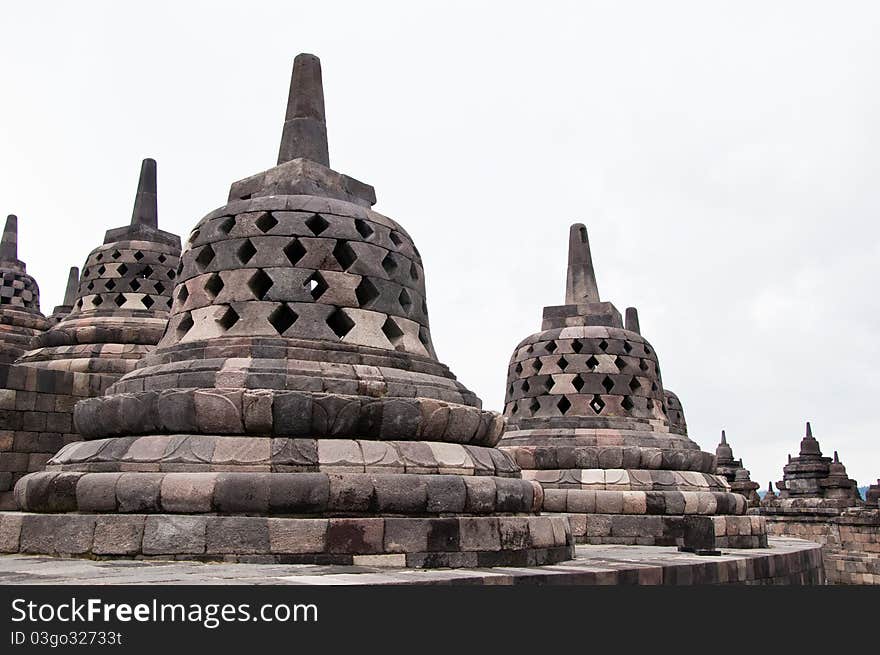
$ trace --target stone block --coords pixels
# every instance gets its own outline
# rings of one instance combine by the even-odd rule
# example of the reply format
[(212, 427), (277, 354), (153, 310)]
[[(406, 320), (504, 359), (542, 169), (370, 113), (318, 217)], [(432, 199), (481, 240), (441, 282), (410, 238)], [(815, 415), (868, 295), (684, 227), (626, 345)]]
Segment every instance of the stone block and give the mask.
[(326, 519), (312, 519), (268, 518), (268, 524), (270, 548), (272, 553), (294, 554), (321, 553), (325, 551), (327, 530), (330, 522)]
[(544, 491), (544, 496), (543, 511), (550, 512), (565, 512), (567, 509), (567, 497), (570, 490), (562, 489), (548, 489)]
[(206, 553), (211, 554), (222, 554), (226, 553), (239, 554), (269, 553), (270, 548), (270, 541), (268, 519), (264, 517), (210, 517), (207, 523), (207, 540)]
[(20, 547), (20, 551), (24, 553), (64, 555), (83, 555), (89, 552), (92, 546), (95, 526), (95, 517), (82, 515), (26, 515), (22, 524)]
[(206, 539), (207, 517), (196, 516), (158, 515), (146, 517), (143, 540), (143, 554), (148, 555), (171, 555), (175, 554), (188, 555), (204, 554), (206, 546)]
[(484, 513), (490, 513), (494, 511), (496, 498), (496, 490), (495, 479), (488, 477), (464, 477), (463, 479), (466, 489), (466, 500), (465, 511), (469, 513), (479, 514)]
[(499, 529), (501, 548), (505, 550), (516, 550), (526, 548), (530, 542), (529, 533), (529, 526), (528, 519), (523, 517), (499, 517)]
[(169, 473), (165, 475), (160, 488), (160, 502), (163, 511), (173, 513), (205, 513), (211, 511), (215, 486), (216, 475), (211, 473), (196, 473)]
[(350, 554), (373, 554), (382, 552), (384, 539), (384, 520), (380, 518), (336, 518), (330, 520), (327, 535), (327, 551), (331, 553)]
[(496, 551), (501, 549), (501, 542), (499, 520), (495, 517), (463, 517), (459, 519), (460, 547), (462, 551)]
[(465, 510), (467, 495), (467, 488), (461, 476), (453, 475), (426, 476), (427, 486), (427, 512), (432, 513), (460, 513)]
[(135, 555), (141, 553), (145, 521), (146, 517), (142, 515), (111, 515), (97, 517), (96, 522), (92, 552), (97, 555)]
[(216, 511), (224, 513), (267, 513), (269, 506), (269, 478), (275, 474), (265, 473), (219, 473), (216, 478), (214, 490), (214, 506)]
[(21, 529), (24, 515), (10, 512), (0, 514), (0, 553), (15, 553), (19, 551)]
[(282, 514), (298, 514), (321, 513), (326, 511), (329, 503), (330, 485), (328, 475), (324, 473), (274, 473), (269, 476), (269, 509), (271, 513)]
[(376, 505), (379, 512), (407, 514), (424, 512), (427, 504), (427, 486), (425, 476), (408, 474), (391, 474), (387, 475), (374, 476), (373, 481), (375, 492)]
[(414, 518), (386, 518), (385, 522), (384, 541), (384, 551), (392, 553), (426, 552), (428, 548), (428, 538), (429, 524), (427, 520)]
[(373, 503), (374, 490), (372, 478), (365, 474), (329, 474), (329, 491), (328, 510), (332, 512), (367, 512)]
[(76, 501), (77, 509), (81, 512), (111, 512), (117, 509), (116, 485), (121, 473), (94, 473), (83, 475), (79, 480), (76, 487)]
[(624, 503), (623, 492), (613, 491), (600, 491), (596, 491), (596, 512), (600, 514), (618, 514), (622, 513)]
[(116, 495), (118, 511), (125, 513), (154, 512), (160, 510), (160, 492), (163, 474), (157, 473), (123, 473), (116, 482)]

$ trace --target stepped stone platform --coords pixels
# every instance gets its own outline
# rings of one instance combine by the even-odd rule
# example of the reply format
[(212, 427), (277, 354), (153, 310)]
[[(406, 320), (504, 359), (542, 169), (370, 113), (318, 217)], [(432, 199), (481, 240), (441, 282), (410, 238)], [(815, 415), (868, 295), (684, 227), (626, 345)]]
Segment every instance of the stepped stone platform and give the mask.
[(688, 531), (701, 524), (699, 531), (716, 536), (716, 546), (761, 547), (767, 544), (763, 520), (744, 516), (748, 501), (715, 472), (715, 456), (701, 450), (688, 436), (684, 413), (677, 395), (664, 391), (656, 351), (641, 334), (636, 308), (627, 308), (625, 325), (616, 307), (600, 300), (585, 226), (577, 223), (570, 228), (566, 305), (545, 307), (542, 331), (523, 340), (516, 348), (509, 364), (504, 414), (508, 421), (500, 446), (521, 467), (523, 478), (540, 483), (544, 489), (543, 510), (567, 515), (577, 542), (672, 545), (680, 543)]
[(289, 565), (246, 563), (204, 563), (156, 558), (133, 561), (66, 559), (19, 555), (0, 555), (0, 584), (111, 585), (117, 584), (278, 585), (505, 585), (528, 584), (557, 585), (684, 585), (707, 584), (788, 585), (821, 584), (824, 579), (822, 558), (817, 544), (796, 539), (770, 538), (768, 547), (748, 550), (724, 551), (718, 556), (702, 557), (667, 547), (577, 545), (574, 560), (551, 565), (527, 568), (521, 567), (470, 568), (421, 570), (398, 567), (394, 558), (365, 556), (353, 566), (323, 565)]
[(421, 257), (408, 233), (396, 222), (370, 209), (376, 201), (374, 188), (329, 168), (321, 68), (317, 57), (302, 54), (295, 59), (278, 165), (231, 185), (228, 204), (204, 217), (192, 231), (176, 272), (169, 322), (158, 345), (101, 396), (81, 401), (75, 408), (75, 424), (85, 441), (66, 446), (49, 461), (45, 471), (21, 479), (14, 490), (21, 523), (19, 547), (27, 552), (123, 557), (163, 554), (183, 558), (263, 558), (269, 561), (354, 563), (358, 557), (389, 556), (410, 567), (543, 564), (571, 558), (574, 543), (564, 517), (540, 517), (542, 485), (522, 478), (513, 460), (495, 447), (504, 428), (501, 415), (481, 409), (481, 401), (438, 360), (430, 334)]
[(180, 238), (158, 228), (155, 161), (146, 158), (142, 164), (130, 224), (106, 231), (103, 243), (89, 254), (80, 276), (76, 266), (70, 269), (64, 302), (56, 307), (45, 327), (29, 341), (27, 350), (17, 352), (14, 360), (0, 366), (0, 509), (14, 509), (12, 486), (27, 473), (42, 470), (49, 458), (66, 444), (82, 439), (73, 423), (73, 407), (80, 400), (99, 395), (156, 345), (165, 330), (180, 253)]

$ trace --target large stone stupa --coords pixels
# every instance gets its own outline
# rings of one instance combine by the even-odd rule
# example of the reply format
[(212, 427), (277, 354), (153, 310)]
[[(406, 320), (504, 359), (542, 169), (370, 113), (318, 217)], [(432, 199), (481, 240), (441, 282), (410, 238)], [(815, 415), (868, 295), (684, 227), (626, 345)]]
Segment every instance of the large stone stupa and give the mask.
[(548, 563), (571, 558), (574, 545), (565, 518), (536, 516), (543, 495), (540, 485), (522, 479), (514, 462), (495, 447), (504, 426), (500, 414), (482, 410), (480, 402), (436, 357), (429, 330), (422, 261), (410, 237), (398, 223), (369, 209), (376, 202), (373, 188), (329, 168), (320, 62), (312, 55), (295, 58), (278, 166), (232, 184), (228, 204), (205, 216), (191, 233), (178, 270), (169, 325), (157, 349), (101, 396), (77, 404), (76, 425), (88, 441), (68, 445), (51, 460), (45, 472), (27, 476), (15, 487), (17, 499), (23, 513), (20, 548), (24, 552), (299, 562), (378, 563), (421, 567)]
[(12, 362), (30, 348), (34, 338), (49, 327), (49, 322), (40, 310), (40, 296), (39, 287), (35, 279), (27, 273), (25, 263), (18, 258), (18, 217), (10, 214), (6, 220), (0, 244), (0, 324), (0, 364), (7, 364)]
[(746, 499), (732, 492), (724, 478), (715, 474), (714, 455), (702, 451), (688, 436), (679, 403), (671, 423), (656, 352), (639, 331), (636, 310), (628, 309), (626, 326), (614, 305), (600, 300), (585, 226), (575, 223), (570, 230), (565, 305), (544, 307), (542, 331), (523, 340), (516, 348), (509, 363), (505, 407), (507, 426), (501, 445), (522, 468), (524, 478), (538, 481), (545, 487), (544, 511), (567, 513), (576, 539), (592, 543), (617, 543), (669, 545), (679, 543), (695, 516), (711, 517), (718, 546), (749, 547), (766, 545), (763, 519), (745, 516)]

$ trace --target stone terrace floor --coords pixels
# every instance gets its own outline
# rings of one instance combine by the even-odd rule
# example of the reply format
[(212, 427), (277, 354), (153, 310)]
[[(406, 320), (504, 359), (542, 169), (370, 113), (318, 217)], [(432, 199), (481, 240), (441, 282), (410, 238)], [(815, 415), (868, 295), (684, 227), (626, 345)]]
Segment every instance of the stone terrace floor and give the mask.
[(602, 545), (578, 545), (576, 560), (550, 566), (530, 568), (443, 569), (425, 570), (360, 566), (330, 566), (229, 563), (202, 563), (189, 561), (60, 559), (42, 556), (0, 555), (0, 585), (29, 584), (155, 584), (222, 585), (226, 584), (269, 585), (482, 584), (680, 584), (713, 583), (760, 579), (768, 583), (791, 581), (819, 558), (819, 544), (801, 540), (777, 537), (771, 539), (768, 549), (722, 550), (722, 555), (705, 557), (679, 552), (673, 547)]

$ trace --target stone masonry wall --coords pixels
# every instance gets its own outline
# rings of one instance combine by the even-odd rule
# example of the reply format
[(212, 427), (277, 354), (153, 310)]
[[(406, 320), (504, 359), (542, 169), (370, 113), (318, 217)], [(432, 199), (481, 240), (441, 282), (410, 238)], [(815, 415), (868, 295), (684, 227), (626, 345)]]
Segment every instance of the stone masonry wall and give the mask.
[(66, 444), (82, 439), (73, 428), (73, 407), (80, 399), (100, 395), (118, 376), (84, 373), (75, 373), (17, 365), (0, 364), (0, 510), (15, 510), (12, 490), (16, 482), (27, 473), (43, 470), (47, 461)]

